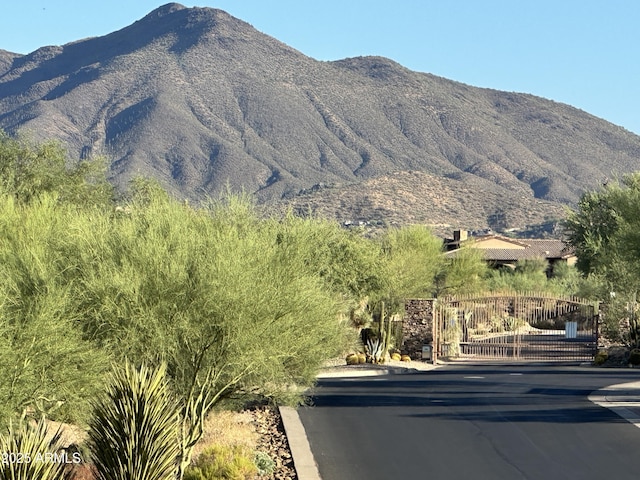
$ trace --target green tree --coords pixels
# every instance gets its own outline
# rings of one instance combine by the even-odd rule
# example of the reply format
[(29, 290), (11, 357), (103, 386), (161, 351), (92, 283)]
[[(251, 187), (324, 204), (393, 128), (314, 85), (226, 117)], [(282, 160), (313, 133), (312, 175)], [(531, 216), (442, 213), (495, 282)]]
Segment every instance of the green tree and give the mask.
[(455, 255), (449, 256), (445, 256), (445, 260), (440, 271), (437, 276), (436, 283), (436, 295), (439, 296), (445, 294), (460, 294), (475, 293), (486, 289), (486, 278), (489, 274), (489, 269), (483, 255), (482, 250), (473, 248), (469, 246), (463, 246)]
[(401, 304), (405, 298), (425, 298), (434, 295), (436, 275), (442, 270), (445, 261), (442, 253), (443, 247), (442, 241), (434, 235), (426, 226), (410, 226), (397, 229), (389, 230), (382, 239), (382, 247), (386, 258), (389, 275), (389, 305), (391, 309)]
[(603, 330), (615, 341), (630, 341), (632, 337), (637, 337), (635, 332), (626, 328), (621, 329), (621, 323), (631, 322), (635, 317), (635, 301), (640, 290), (640, 218), (640, 172), (623, 176), (620, 181), (611, 182), (595, 191), (585, 193), (580, 201), (576, 210), (570, 212), (565, 223), (565, 228), (569, 238), (568, 242), (575, 248), (578, 256), (578, 267), (586, 277), (586, 284), (591, 286), (598, 299), (608, 304), (604, 318)]
[(548, 291), (550, 287), (547, 276), (548, 262), (542, 257), (537, 259), (528, 259), (519, 261), (516, 267), (513, 269), (505, 267), (491, 271), (488, 278), (488, 285), (490, 290), (495, 291), (514, 291), (518, 292), (535, 291)]
[(64, 149), (58, 142), (50, 141), (38, 144), (23, 137), (13, 138), (0, 130), (0, 192), (13, 196), (21, 204), (29, 203), (41, 193), (55, 194), (60, 202), (82, 206), (109, 205), (113, 197), (113, 189), (106, 179), (106, 162), (104, 158), (75, 162), (70, 162)]
[(298, 257), (303, 264), (307, 266), (309, 274), (320, 278), (330, 290), (350, 301), (357, 303), (365, 298), (378, 298), (388, 289), (388, 276), (385, 263), (378, 243), (342, 228), (335, 222), (324, 219), (304, 218), (287, 215), (283, 220), (271, 220), (270, 226), (273, 230), (280, 255)]
[(87, 401), (99, 387), (107, 356), (84, 339), (79, 325), (84, 319), (83, 312), (77, 308), (74, 287), (75, 265), (69, 263), (67, 252), (73, 252), (80, 246), (68, 236), (69, 230), (78, 219), (86, 218), (73, 208), (63, 208), (56, 197), (44, 194), (27, 205), (17, 205), (13, 196), (0, 196), (0, 315), (0, 421), (5, 422), (24, 413), (43, 414), (62, 420), (82, 421), (88, 411)]
[(597, 190), (585, 193), (581, 199), (576, 210), (570, 212), (564, 225), (568, 238), (568, 243), (575, 248), (578, 259), (577, 267), (587, 276), (599, 276), (604, 280), (605, 290), (621, 292), (637, 292), (640, 287), (640, 282), (637, 275), (640, 270), (640, 263), (637, 259), (640, 252), (640, 236), (636, 230), (640, 223), (640, 173), (634, 173), (623, 177), (621, 181), (611, 182)]
[(182, 436), (183, 462), (188, 463), (191, 449), (202, 433), (204, 419), (211, 408), (225, 398), (257, 395), (283, 401), (301, 398), (290, 385), (310, 386), (322, 361), (344, 351), (349, 338), (347, 326), (337, 315), (345, 308), (340, 299), (306, 263), (310, 245), (300, 249), (301, 254), (279, 243), (277, 225), (259, 220), (251, 206), (239, 199), (197, 210), (161, 195), (150, 195), (142, 204), (133, 202), (127, 210), (111, 216), (93, 216), (93, 222), (76, 227), (76, 235), (87, 240), (89, 247), (78, 251), (82, 280), (76, 296), (86, 319), (84, 325), (86, 333), (118, 358), (151, 365), (166, 362), (173, 387), (181, 398), (183, 425)]

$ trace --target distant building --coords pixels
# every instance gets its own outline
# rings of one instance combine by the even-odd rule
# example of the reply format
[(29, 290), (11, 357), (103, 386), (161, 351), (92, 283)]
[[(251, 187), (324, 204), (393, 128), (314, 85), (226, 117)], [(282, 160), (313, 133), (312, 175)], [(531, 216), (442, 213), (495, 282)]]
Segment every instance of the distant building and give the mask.
[(446, 256), (455, 256), (462, 246), (468, 246), (472, 248), (481, 249), (487, 262), (496, 267), (507, 266), (514, 268), (520, 260), (542, 258), (548, 261), (551, 269), (557, 262), (564, 262), (570, 265), (574, 265), (577, 259), (574, 250), (561, 240), (555, 239), (515, 239), (495, 234), (485, 234), (477, 236), (469, 235), (469, 231), (455, 230), (453, 239), (445, 239)]

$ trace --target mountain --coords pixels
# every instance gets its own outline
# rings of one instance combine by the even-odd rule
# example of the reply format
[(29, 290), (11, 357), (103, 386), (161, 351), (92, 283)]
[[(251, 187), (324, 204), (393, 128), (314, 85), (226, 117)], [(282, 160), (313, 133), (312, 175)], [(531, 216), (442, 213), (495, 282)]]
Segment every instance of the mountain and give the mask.
[(528, 197), (524, 199), (520, 194), (468, 173), (462, 174), (456, 178), (440, 177), (416, 171), (401, 171), (365, 180), (356, 184), (333, 185), (321, 184), (301, 192), (294, 197), (273, 204), (273, 209), (282, 212), (291, 209), (298, 214), (334, 218), (347, 227), (355, 227), (374, 233), (385, 227), (415, 224), (426, 224), (438, 235), (445, 237), (453, 230), (463, 227), (468, 230), (477, 231), (493, 229), (502, 231), (514, 226), (520, 227), (550, 223), (548, 234), (553, 234), (553, 221), (564, 217), (565, 209), (557, 203)]
[[(326, 204), (325, 194), (336, 200), (339, 190), (387, 191), (399, 199), (386, 205), (393, 210), (412, 189), (394, 190), (398, 178), (414, 182), (416, 192), (435, 187), (445, 208), (442, 212), (422, 198), (420, 220), (430, 223), (460, 224), (464, 211), (488, 212), (503, 210), (540, 211), (543, 218), (556, 214), (561, 204), (574, 204), (582, 192), (614, 176), (638, 169), (640, 157), (640, 137), (578, 109), (531, 95), (477, 88), (426, 73), (415, 72), (383, 57), (360, 57), (328, 62), (314, 60), (222, 11), (209, 8), (189, 8), (173, 3), (160, 7), (132, 25), (105, 36), (85, 39), (61, 46), (46, 46), (24, 56), (0, 50), (0, 127), (10, 133), (25, 131), (37, 139), (57, 138), (66, 143), (73, 159), (103, 154), (111, 160), (110, 178), (121, 187), (137, 174), (156, 178), (178, 196), (196, 200), (230, 187), (254, 193), (258, 201)], [(464, 206), (448, 208), (446, 204), (456, 205), (456, 192), (466, 191)], [(308, 195), (314, 185), (340, 185), (315, 189), (314, 195)]]

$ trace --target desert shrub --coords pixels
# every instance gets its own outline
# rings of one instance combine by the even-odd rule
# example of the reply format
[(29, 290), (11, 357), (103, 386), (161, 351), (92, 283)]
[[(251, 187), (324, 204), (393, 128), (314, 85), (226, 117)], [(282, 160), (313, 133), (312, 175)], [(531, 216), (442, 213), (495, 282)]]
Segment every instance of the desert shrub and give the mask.
[(396, 229), (389, 229), (380, 240), (389, 277), (388, 282), (387, 301), (389, 310), (396, 312), (403, 298), (419, 298), (430, 297), (434, 292), (436, 276), (443, 268), (445, 260), (442, 254), (442, 241), (434, 235), (427, 227), (415, 225)]
[(629, 356), (629, 363), (632, 365), (640, 365), (640, 349), (631, 349)]
[(594, 365), (599, 366), (603, 365), (607, 360), (608, 358), (608, 352), (601, 350), (595, 355), (594, 360)]
[(10, 418), (16, 419), (26, 411), (45, 415), (49, 418), (67, 422), (85, 422), (90, 409), (88, 401), (99, 389), (109, 361), (105, 353), (84, 337), (80, 327), (86, 312), (78, 302), (81, 297), (75, 289), (81, 269), (75, 261), (76, 252), (81, 249), (85, 239), (72, 234), (78, 224), (92, 225), (90, 215), (75, 208), (60, 204), (55, 196), (42, 194), (27, 205), (19, 205), (12, 197), (0, 195), (0, 284), (0, 393), (0, 425), (6, 424)]
[(260, 476), (270, 475), (274, 472), (276, 465), (273, 459), (269, 455), (264, 452), (256, 452), (254, 458), (254, 462)]
[(190, 466), (186, 470), (184, 476), (184, 480), (250, 480), (258, 473), (258, 469), (252, 458), (250, 451), (241, 445), (226, 446), (220, 445), (212, 445), (204, 450)]
[(0, 130), (0, 192), (8, 194), (20, 204), (27, 205), (44, 193), (54, 194), (60, 203), (89, 207), (110, 205), (113, 195), (113, 187), (106, 180), (107, 163), (105, 158), (98, 158), (88, 161), (82, 161), (69, 164), (66, 151), (60, 143), (54, 140), (41, 143), (37, 143), (25, 137), (12, 138)]

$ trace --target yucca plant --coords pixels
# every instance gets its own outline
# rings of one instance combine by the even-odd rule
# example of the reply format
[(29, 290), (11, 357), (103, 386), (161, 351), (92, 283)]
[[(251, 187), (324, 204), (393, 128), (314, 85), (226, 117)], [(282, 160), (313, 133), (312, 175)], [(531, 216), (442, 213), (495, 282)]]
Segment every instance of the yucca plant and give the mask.
[(164, 365), (156, 369), (150, 369), (144, 366), (137, 369), (127, 362), (124, 367), (114, 372), (105, 396), (96, 403), (89, 431), (89, 448), (100, 480), (173, 480), (176, 474), (179, 452), (179, 418), (177, 404), (170, 391), (165, 378), (166, 369)]
[(65, 465), (63, 447), (61, 440), (61, 434), (59, 430), (51, 437), (48, 433), (47, 426), (44, 417), (36, 424), (27, 422), (23, 417), (17, 425), (10, 424), (8, 432), (0, 436), (0, 450), (2, 457), (0, 461), (0, 480), (58, 480), (65, 479)]

